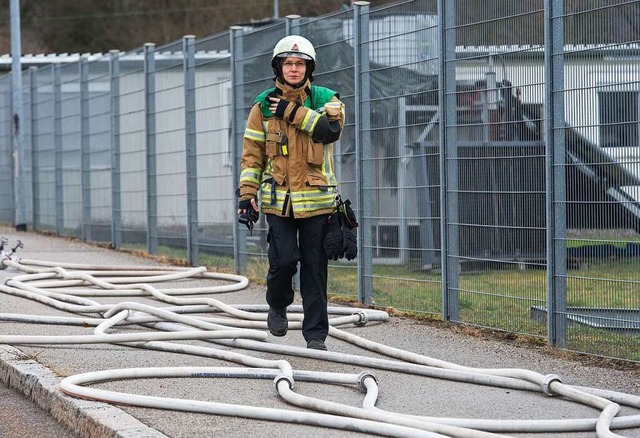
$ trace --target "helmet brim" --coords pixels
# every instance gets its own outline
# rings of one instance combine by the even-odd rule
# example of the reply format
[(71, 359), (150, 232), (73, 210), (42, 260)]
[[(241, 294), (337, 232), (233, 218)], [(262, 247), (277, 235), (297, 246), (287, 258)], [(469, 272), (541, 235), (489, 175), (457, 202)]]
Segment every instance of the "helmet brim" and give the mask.
[(298, 52), (284, 52), (277, 55), (278, 58), (284, 58), (291, 57), (298, 58), (306, 60), (311, 60), (313, 59), (309, 56), (305, 54)]

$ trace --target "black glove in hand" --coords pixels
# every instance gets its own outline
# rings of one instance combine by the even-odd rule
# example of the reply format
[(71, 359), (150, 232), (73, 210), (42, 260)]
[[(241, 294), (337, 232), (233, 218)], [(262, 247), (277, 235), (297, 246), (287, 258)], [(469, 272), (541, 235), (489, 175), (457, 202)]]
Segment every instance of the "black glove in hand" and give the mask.
[(354, 260), (357, 256), (357, 243), (355, 230), (345, 226), (342, 228), (343, 242), (343, 251), (344, 257), (348, 260)]
[(252, 207), (251, 202), (251, 198), (247, 199), (241, 200), (238, 202), (238, 209), (241, 210), (248, 210), (250, 206), (251, 207)]
[(259, 212), (254, 209), (250, 199), (240, 200), (238, 203), (238, 209), (246, 212), (239, 214), (238, 219), (239, 223), (246, 225), (250, 232), (252, 232), (253, 226), (254, 223), (258, 222), (259, 218)]
[(279, 118), (283, 118), (284, 116), (285, 111), (287, 107), (290, 102), (288, 100), (282, 99), (278, 102), (275, 113), (275, 116)]

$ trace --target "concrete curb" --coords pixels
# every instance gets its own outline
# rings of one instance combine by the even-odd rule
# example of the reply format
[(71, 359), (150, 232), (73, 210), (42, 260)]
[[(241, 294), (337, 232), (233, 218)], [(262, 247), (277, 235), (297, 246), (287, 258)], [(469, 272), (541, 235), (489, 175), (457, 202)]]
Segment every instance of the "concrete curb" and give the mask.
[(36, 403), (39, 407), (48, 412), (58, 421), (74, 432), (84, 437), (133, 438), (167, 438), (167, 436), (141, 422), (134, 417), (114, 406), (104, 403), (79, 399), (65, 395), (58, 389), (62, 378), (57, 376), (49, 369), (27, 357), (18, 349), (9, 345), (0, 345), (0, 380), (8, 386), (17, 390)]

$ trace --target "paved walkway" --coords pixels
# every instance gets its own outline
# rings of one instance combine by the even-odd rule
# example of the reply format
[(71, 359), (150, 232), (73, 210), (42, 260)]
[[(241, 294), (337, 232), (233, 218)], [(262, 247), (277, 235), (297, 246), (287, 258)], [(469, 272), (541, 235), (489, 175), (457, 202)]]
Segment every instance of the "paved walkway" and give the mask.
[[(80, 437), (270, 437), (289, 438), (359, 437), (368, 435), (322, 427), (252, 419), (237, 415), (216, 415), (175, 410), (179, 402), (167, 409), (150, 408), (83, 400), (63, 394), (58, 386), (64, 377), (92, 371), (141, 367), (243, 367), (220, 357), (165, 352), (114, 344), (36, 345), (8, 345), (0, 345), (0, 381), (24, 394)], [(253, 350), (243, 343), (216, 345), (199, 341), (178, 341), (192, 346), (208, 346), (210, 350), (267, 360), (287, 360), (296, 371), (358, 374), (368, 370), (376, 376), (380, 390), (377, 406), (388, 411), (435, 417), (506, 419), (586, 418), (595, 419), (599, 413), (595, 409), (537, 392), (473, 384), (393, 371), (337, 361), (342, 354), (379, 359), (384, 357), (339, 339), (328, 338), (329, 353), (307, 353), (299, 330), (291, 330), (283, 339), (266, 335), (266, 345), (290, 347), (291, 354)], [(587, 365), (541, 348), (525, 344), (473, 337), (453, 329), (393, 316), (388, 322), (345, 327), (344, 331), (390, 346), (454, 364), (480, 368), (517, 368), (561, 376), (565, 383), (640, 394), (640, 373), (636, 370), (619, 370)], [(276, 392), (273, 379), (243, 378), (169, 378), (117, 380), (89, 385), (97, 388), (136, 394), (234, 404), (238, 415), (246, 407), (253, 406), (303, 412), (301, 408), (289, 406)], [(18, 238), (25, 244), (18, 254), (25, 259), (46, 260), (54, 264), (77, 263), (101, 266), (139, 266), (160, 265), (153, 261), (75, 241), (32, 233), (18, 233), (9, 228), (0, 228), (0, 234), (13, 244)], [(331, 385), (296, 380), (296, 393), (351, 406), (362, 406), (364, 393), (351, 385)], [(0, 335), (91, 335), (92, 327), (0, 321)], [(0, 293), (0, 313), (7, 314), (78, 316), (25, 298)], [(231, 305), (254, 306), (263, 305), (263, 286), (251, 285), (239, 291), (206, 295)], [(104, 304), (128, 301), (158, 306), (158, 301), (143, 296), (125, 297), (112, 296), (85, 298)], [(595, 431), (543, 434), (509, 434), (518, 437), (596, 437)], [(157, 287), (188, 288), (227, 283), (220, 281), (191, 280), (174, 285), (161, 283)], [(23, 422), (17, 428), (31, 437), (38, 436), (36, 428), (30, 433), (33, 423)], [(619, 431), (622, 436), (640, 438), (640, 428)], [(20, 273), (7, 268), (0, 272), (1, 282)], [(133, 333), (148, 330), (131, 325), (116, 332)], [(637, 415), (640, 411), (624, 407), (620, 415)]]

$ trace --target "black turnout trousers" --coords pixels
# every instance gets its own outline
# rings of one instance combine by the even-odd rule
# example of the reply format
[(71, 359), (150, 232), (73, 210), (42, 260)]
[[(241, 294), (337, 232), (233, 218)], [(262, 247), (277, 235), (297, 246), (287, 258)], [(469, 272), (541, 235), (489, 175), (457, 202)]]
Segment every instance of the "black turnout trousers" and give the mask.
[(327, 336), (329, 327), (327, 309), (327, 271), (328, 263), (323, 244), (323, 223), (328, 216), (326, 214), (300, 219), (269, 214), (266, 216), (269, 227), (267, 240), (269, 267), (267, 275), (266, 301), (270, 307), (283, 308), (291, 304), (294, 299), (292, 280), (297, 271), (297, 265), (300, 261), (300, 285), (304, 316), (302, 328), (303, 336), (307, 342), (312, 339), (325, 340)]

